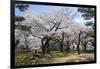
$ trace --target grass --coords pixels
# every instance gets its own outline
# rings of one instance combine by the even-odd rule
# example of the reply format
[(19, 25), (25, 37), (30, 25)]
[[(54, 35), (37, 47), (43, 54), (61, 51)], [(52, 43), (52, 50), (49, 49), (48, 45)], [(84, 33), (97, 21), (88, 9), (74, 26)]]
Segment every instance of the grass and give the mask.
[[(74, 55), (72, 56), (77, 56), (77, 52), (75, 51), (71, 51), (70, 53), (57, 51), (51, 51), (50, 54), (46, 54), (44, 55), (40, 58), (33, 59), (32, 57), (32, 53), (28, 51), (21, 51), (19, 52), (15, 52), (15, 65), (19, 66), (22, 65), (29, 65), (42, 64), (49, 64), (53, 63), (54, 60), (58, 58), (68, 57)], [(80, 58), (81, 58), (81, 57), (80, 56)]]
[(67, 56), (67, 53), (63, 53), (58, 51), (53, 51), (49, 54), (47, 54), (43, 55), (43, 57), (35, 59), (32, 58), (32, 53), (27, 51), (28, 52), (24, 51), (23, 52), (19, 51), (21, 52), (16, 52), (15, 55), (15, 63), (17, 66), (20, 65), (26, 65), (39, 64), (48, 64), (52, 63), (53, 58), (62, 57)]
[(65, 51), (64, 53), (62, 52), (57, 51), (53, 51), (49, 54), (53, 57), (51, 58), (63, 57), (68, 55)]

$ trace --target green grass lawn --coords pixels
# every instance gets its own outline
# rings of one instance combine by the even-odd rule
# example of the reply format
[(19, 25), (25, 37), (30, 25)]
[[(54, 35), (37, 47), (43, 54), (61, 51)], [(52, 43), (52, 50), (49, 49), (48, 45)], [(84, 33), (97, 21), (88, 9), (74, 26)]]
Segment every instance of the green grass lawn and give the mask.
[(56, 51), (54, 51), (49, 54), (46, 54), (42, 56), (44, 57), (33, 59), (32, 58), (32, 54), (33, 53), (24, 51), (22, 52), (16, 52), (15, 55), (15, 64), (18, 65), (26, 65), (39, 64), (48, 64), (52, 63), (53, 58), (62, 57), (67, 56), (67, 53), (63, 53)]
[[(83, 57), (83, 55), (82, 56), (81, 55), (79, 57), (75, 51), (72, 51), (73, 52), (67, 53), (67, 52), (51, 51), (50, 54), (46, 54), (42, 56), (41, 58), (36, 58), (36, 59), (34, 59), (32, 58), (32, 53), (27, 51), (23, 51), (23, 52), (17, 52), (15, 53), (15, 65), (20, 66), (20, 65), (51, 64), (53, 63), (65, 62), (70, 60), (70, 58), (73, 58), (71, 59), (72, 60), (72, 59), (75, 60), (76, 57), (77, 57), (77, 59)], [(84, 55), (85, 56), (85, 55)], [(78, 56), (78, 57), (77, 56)], [(92, 59), (93, 59), (93, 58)]]

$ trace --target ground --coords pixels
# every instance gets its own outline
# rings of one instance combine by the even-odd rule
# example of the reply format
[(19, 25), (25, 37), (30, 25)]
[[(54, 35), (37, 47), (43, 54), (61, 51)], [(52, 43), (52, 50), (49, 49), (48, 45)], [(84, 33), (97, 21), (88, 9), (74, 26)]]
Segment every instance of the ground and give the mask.
[(84, 54), (86, 53), (82, 54), (75, 56), (77, 55), (72, 55), (60, 58), (58, 58), (54, 59), (54, 63), (60, 63), (73, 62), (81, 62), (90, 61), (94, 61), (94, 54), (93, 53), (89, 54), (91, 53), (87, 54), (88, 53)]
[(32, 56), (31, 52), (18, 52), (14, 55), (16, 55), (15, 58), (15, 65), (19, 66), (22, 65), (28, 65), (41, 64), (47, 64), (58, 63), (62, 63), (75, 62), (81, 62), (90, 61), (94, 61), (94, 53), (93, 52), (91, 53), (82, 53), (79, 55), (76, 53), (68, 53), (56, 52), (52, 52), (49, 54), (42, 55), (44, 56), (40, 58), (33, 59)]

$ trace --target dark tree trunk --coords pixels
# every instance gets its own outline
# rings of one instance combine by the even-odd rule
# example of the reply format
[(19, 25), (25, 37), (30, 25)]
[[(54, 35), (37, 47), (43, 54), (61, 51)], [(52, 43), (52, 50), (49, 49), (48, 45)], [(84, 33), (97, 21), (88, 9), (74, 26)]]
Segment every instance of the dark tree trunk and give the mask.
[(67, 42), (67, 52), (70, 52), (70, 43), (68, 39)]
[(84, 51), (88, 50), (86, 49), (87, 45), (87, 41), (86, 40), (88, 36), (87, 34), (84, 39), (85, 39), (84, 46)]
[(47, 37), (45, 41), (45, 42), (44, 44), (44, 39), (42, 39), (42, 50), (43, 54), (46, 54), (47, 53), (47, 49), (49, 45), (49, 40), (50, 42), (51, 37)]
[(48, 41), (47, 48), (47, 53), (50, 53), (50, 47), (49, 49), (50, 46)]
[(81, 42), (83, 45), (83, 50), (86, 51), (87, 49), (86, 50), (87, 46), (87, 44), (86, 37), (87, 39), (86, 35), (84, 39), (85, 39), (85, 43), (82, 39)]
[(63, 52), (63, 44), (61, 42), (60, 51)]
[(28, 52), (26, 53), (29, 54), (29, 50), (30, 51), (27, 43), (27, 39), (26, 36), (24, 36), (25, 40), (25, 45)]
[(77, 50), (79, 56), (80, 54), (80, 46), (79, 48), (80, 43), (80, 39), (81, 31), (79, 34), (78, 44), (77, 45)]
[(26, 37), (25, 39), (25, 44), (27, 51), (28, 49), (28, 47)]
[(79, 48), (80, 43), (79, 45), (78, 43), (77, 48), (78, 55), (80, 55), (80, 46)]
[(84, 51), (88, 50), (86, 48), (87, 46), (87, 42), (85, 42), (84, 47)]
[(41, 39), (41, 43), (42, 47), (41, 45), (42, 49), (42, 53), (45, 54), (45, 50), (44, 43), (44, 39)]
[(15, 43), (15, 47), (18, 45), (19, 41), (18, 39)]
[(62, 34), (62, 38), (61, 42), (60, 51), (63, 52), (64, 50), (63, 51), (64, 43), (64, 31)]

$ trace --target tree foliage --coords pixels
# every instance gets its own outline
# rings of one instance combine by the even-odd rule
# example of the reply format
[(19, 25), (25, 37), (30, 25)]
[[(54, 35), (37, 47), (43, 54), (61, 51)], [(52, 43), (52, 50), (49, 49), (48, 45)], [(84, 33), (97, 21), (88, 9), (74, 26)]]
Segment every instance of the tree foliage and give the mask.
[[(82, 13), (82, 17), (86, 20), (90, 20), (94, 18), (95, 18), (95, 9), (93, 8), (78, 8), (78, 11)], [(94, 27), (94, 23), (95, 25), (94, 21), (89, 21), (84, 25), (89, 26), (90, 26)]]
[(25, 20), (24, 17), (20, 16), (16, 16), (15, 19), (15, 21), (19, 21), (20, 22)]
[(16, 8), (17, 8), (21, 11), (23, 12), (27, 10), (29, 7), (29, 5), (27, 4), (16, 4)]
[(85, 20), (91, 20), (89, 19), (94, 18), (95, 14), (95, 12), (94, 8), (78, 8), (78, 11), (82, 13), (82, 18), (83, 16)]
[(78, 11), (82, 13), (82, 17), (86, 20), (90, 20), (86, 22), (85, 25), (88, 26), (92, 27), (92, 30), (90, 34), (91, 37), (95, 38), (95, 31), (94, 33), (95, 29), (95, 23), (93, 19), (95, 18), (95, 9), (93, 8), (78, 8)]

